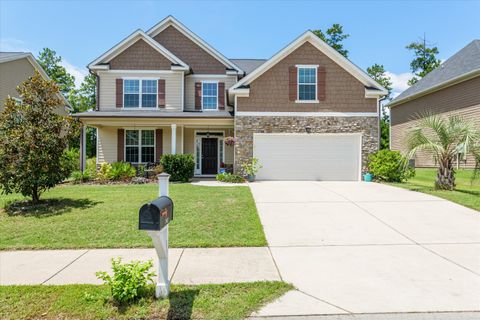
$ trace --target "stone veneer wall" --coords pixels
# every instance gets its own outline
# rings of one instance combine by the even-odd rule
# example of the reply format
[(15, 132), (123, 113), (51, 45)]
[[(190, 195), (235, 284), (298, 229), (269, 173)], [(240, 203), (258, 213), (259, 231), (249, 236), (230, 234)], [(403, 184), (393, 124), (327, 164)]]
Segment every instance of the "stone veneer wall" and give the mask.
[(260, 117), (248, 116), (235, 116), (235, 135), (237, 140), (235, 146), (235, 164), (234, 166), (236, 174), (241, 172), (241, 163), (253, 156), (253, 133), (306, 133), (305, 126), (311, 127), (311, 133), (362, 133), (362, 170), (366, 172), (366, 167), (369, 154), (376, 152), (379, 148), (378, 125), (378, 117), (286, 117), (264, 116)]

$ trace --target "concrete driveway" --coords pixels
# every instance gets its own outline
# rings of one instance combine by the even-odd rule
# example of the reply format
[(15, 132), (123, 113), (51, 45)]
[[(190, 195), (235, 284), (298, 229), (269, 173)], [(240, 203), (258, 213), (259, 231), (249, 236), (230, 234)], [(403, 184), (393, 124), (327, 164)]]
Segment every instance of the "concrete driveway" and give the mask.
[(331, 314), (475, 311), (480, 311), (480, 213), (435, 197), (402, 189), (374, 183), (352, 182), (259, 182), (250, 185), (274, 260), (283, 280), (294, 284), (299, 289), (288, 294), (259, 311), (257, 316)]

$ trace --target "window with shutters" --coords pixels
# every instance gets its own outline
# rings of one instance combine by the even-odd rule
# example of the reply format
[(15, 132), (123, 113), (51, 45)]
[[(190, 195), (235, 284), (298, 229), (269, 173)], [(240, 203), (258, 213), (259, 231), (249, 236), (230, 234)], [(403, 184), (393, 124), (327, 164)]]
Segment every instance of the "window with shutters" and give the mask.
[(132, 163), (146, 163), (155, 162), (155, 130), (125, 130), (125, 161)]
[(317, 93), (317, 70), (318, 66), (310, 66), (297, 66), (297, 102), (318, 102)]
[(218, 105), (218, 83), (216, 82), (202, 82), (202, 109), (205, 110), (217, 110)]
[(124, 88), (123, 89), (123, 104), (124, 108), (157, 108), (157, 87), (158, 79), (124, 79), (123, 84)]

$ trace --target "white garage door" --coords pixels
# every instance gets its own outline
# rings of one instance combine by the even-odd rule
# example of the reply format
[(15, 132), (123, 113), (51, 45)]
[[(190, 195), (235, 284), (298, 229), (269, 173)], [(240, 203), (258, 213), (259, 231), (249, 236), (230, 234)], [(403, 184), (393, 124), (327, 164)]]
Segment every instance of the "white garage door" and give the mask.
[(360, 179), (360, 170), (361, 134), (254, 134), (254, 140), (253, 151), (254, 157), (258, 158), (263, 167), (257, 174), (257, 180), (333, 180), (356, 181)]

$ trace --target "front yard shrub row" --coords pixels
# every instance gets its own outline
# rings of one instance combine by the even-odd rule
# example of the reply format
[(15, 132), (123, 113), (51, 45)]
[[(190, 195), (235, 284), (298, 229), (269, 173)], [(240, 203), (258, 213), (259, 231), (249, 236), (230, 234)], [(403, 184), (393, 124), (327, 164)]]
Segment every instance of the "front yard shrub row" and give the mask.
[[(77, 170), (72, 173), (71, 177), (74, 183), (86, 182), (92, 180), (96, 180), (100, 182), (117, 181), (128, 181), (135, 177), (150, 178), (162, 172), (166, 172), (171, 175), (170, 181), (188, 182), (193, 176), (195, 163), (192, 154), (167, 154), (162, 156), (159, 164), (149, 167), (147, 175), (147, 167), (140, 164), (137, 168), (126, 162), (102, 163), (97, 170), (96, 158), (87, 159), (86, 169), (83, 173)], [(73, 156), (69, 156), (68, 159), (73, 159)]]
[(170, 181), (188, 182), (192, 178), (194, 174), (195, 162), (192, 154), (166, 154), (161, 157), (160, 163), (163, 167), (164, 171), (170, 175)]
[(381, 150), (369, 156), (369, 165), (368, 163), (369, 172), (373, 174), (375, 179), (379, 181), (392, 182), (400, 182), (405, 181), (415, 175), (415, 168), (408, 166), (408, 160), (399, 153), (401, 152), (388, 150), (384, 149), (386, 150)]
[(226, 173), (217, 174), (216, 176), (216, 180), (218, 181), (230, 183), (244, 183), (245, 181), (245, 179), (241, 176), (225, 172)]

